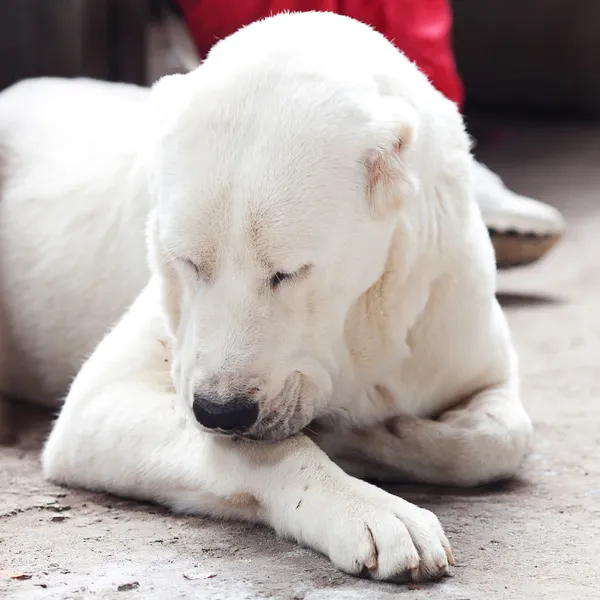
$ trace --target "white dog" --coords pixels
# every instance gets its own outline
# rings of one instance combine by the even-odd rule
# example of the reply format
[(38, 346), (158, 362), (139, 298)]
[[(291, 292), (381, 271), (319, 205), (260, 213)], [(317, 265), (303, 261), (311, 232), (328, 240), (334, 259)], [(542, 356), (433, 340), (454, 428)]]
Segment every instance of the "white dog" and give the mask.
[[(400, 52), (366, 25), (331, 13), (284, 14), (250, 25), (215, 46), (205, 63), (191, 74), (166, 77), (151, 90), (89, 81), (35, 80), (18, 84), (0, 95), (0, 134), (3, 190), (0, 205), (0, 376), (5, 394), (58, 404), (78, 371), (43, 454), (43, 472), (52, 481), (163, 503), (174, 510), (253, 520), (326, 554), (342, 570), (379, 579), (434, 579), (444, 575), (454, 558), (436, 516), (353, 476), (470, 486), (512, 476), (526, 451), (531, 425), (519, 399), (517, 365), (506, 322), (496, 300), (494, 254), (471, 191), (472, 158), (460, 114)], [(144, 235), (152, 266), (147, 268)]]

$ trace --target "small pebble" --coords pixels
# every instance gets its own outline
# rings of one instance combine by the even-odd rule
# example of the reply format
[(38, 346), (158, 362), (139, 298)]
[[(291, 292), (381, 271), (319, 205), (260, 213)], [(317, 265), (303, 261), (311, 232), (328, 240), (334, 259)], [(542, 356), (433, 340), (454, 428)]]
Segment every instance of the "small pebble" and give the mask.
[(204, 572), (188, 571), (183, 574), (184, 579), (193, 580), (207, 579), (212, 578), (217, 576), (217, 572)]
[(118, 591), (128, 591), (133, 590), (139, 588), (140, 583), (136, 581), (128, 583), (119, 585), (117, 588)]

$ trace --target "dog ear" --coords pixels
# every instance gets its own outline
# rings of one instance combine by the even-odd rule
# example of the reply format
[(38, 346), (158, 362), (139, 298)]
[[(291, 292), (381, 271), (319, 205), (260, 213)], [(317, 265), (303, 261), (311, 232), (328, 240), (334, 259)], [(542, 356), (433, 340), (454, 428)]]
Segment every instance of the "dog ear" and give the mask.
[(161, 171), (161, 166), (157, 161), (161, 155), (159, 151), (165, 138), (176, 121), (176, 116), (185, 96), (181, 91), (184, 84), (182, 75), (169, 75), (158, 80), (152, 87), (149, 95), (149, 99), (144, 116), (146, 123), (140, 136), (137, 161), (145, 180), (148, 192), (156, 205), (157, 197), (157, 174)]
[(147, 258), (150, 268), (151, 274), (159, 279), (160, 283), (160, 288), (161, 302), (164, 316), (168, 331), (174, 336), (179, 325), (180, 317), (180, 283), (175, 270), (172, 265), (164, 263), (164, 259), (161, 255), (161, 245), (158, 227), (157, 209), (153, 209), (149, 214), (146, 224), (146, 236)]
[(193, 78), (193, 74), (176, 74), (164, 76), (153, 84), (150, 91), (146, 114), (147, 124), (143, 138), (144, 147), (142, 149), (151, 155), (162, 143), (164, 139), (172, 133), (190, 99), (189, 89), (192, 84), (189, 78)]
[(418, 116), (416, 110), (396, 98), (379, 98), (375, 108), (374, 131), (376, 138), (374, 145), (367, 153), (364, 160), (367, 200), (371, 211), (376, 218), (385, 218), (399, 210), (407, 199), (415, 196), (418, 190), (418, 181), (412, 169), (411, 158), (416, 140)]
[(181, 103), (186, 96), (182, 93), (182, 89), (185, 84), (185, 79), (186, 75), (182, 74), (165, 75), (157, 80), (152, 86), (150, 92), (150, 110), (152, 118), (161, 122), (165, 122), (173, 112), (173, 107)]
[(145, 231), (146, 237), (146, 241), (147, 259), (151, 274), (154, 275), (161, 273), (160, 262), (159, 239), (158, 228), (157, 209), (155, 208), (149, 212), (146, 222), (146, 227)]

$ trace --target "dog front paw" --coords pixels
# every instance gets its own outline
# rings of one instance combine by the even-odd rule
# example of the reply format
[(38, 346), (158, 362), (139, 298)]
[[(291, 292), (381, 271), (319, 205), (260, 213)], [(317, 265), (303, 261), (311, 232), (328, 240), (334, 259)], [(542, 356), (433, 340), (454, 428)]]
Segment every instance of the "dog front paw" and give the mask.
[(422, 509), (399, 498), (363, 482), (359, 482), (350, 493), (341, 492), (323, 507), (319, 518), (323, 539), (320, 545), (336, 566), (349, 574), (370, 577), (378, 580), (411, 581), (437, 580), (448, 574), (448, 569), (454, 562), (450, 545), (436, 516), (428, 510)]

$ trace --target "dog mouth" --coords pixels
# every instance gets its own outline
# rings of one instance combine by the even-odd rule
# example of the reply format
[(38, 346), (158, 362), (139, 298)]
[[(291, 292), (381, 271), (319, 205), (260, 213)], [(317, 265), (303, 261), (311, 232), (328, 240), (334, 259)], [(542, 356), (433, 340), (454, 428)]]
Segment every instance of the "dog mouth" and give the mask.
[(256, 424), (246, 431), (231, 432), (230, 437), (256, 442), (275, 442), (284, 440), (297, 434), (313, 419), (312, 411), (308, 408), (309, 404), (304, 396), (304, 387), (302, 375), (298, 373), (284, 388), (271, 404), (275, 404), (279, 408), (265, 411)]
[(300, 372), (296, 372), (294, 377), (288, 379), (285, 386), (278, 396), (276, 402), (280, 407), (268, 413), (259, 421), (254, 429), (248, 432), (248, 438), (257, 441), (280, 441), (295, 435), (311, 422), (314, 416), (314, 402), (310, 402), (312, 390), (309, 379)]
[(291, 437), (301, 431), (307, 423), (306, 419), (303, 415), (304, 411), (301, 403), (297, 397), (293, 402), (288, 400), (283, 411), (274, 412), (269, 414), (252, 428), (246, 432), (235, 432), (234, 436), (245, 440), (257, 442), (277, 442)]
[(264, 442), (265, 443), (282, 441), (299, 433), (314, 419), (314, 403), (309, 401), (310, 394), (315, 392), (307, 379), (300, 372), (296, 372), (292, 377), (288, 378), (282, 390), (274, 397), (265, 403), (261, 410), (257, 422), (245, 429), (238, 429), (206, 428), (194, 418), (195, 424), (200, 427), (203, 432), (234, 441)]
[(217, 428), (208, 428), (204, 427), (194, 419), (194, 423), (204, 433), (232, 440), (242, 440), (256, 442), (277, 442), (291, 437), (301, 431), (308, 423), (310, 419), (303, 417), (303, 411), (299, 402), (290, 404), (286, 409), (284, 413), (272, 413), (247, 430), (228, 430)]
[(261, 443), (265, 443), (282, 441), (299, 433), (305, 426), (304, 420), (293, 418), (288, 420), (278, 419), (272, 422), (267, 422), (259, 424), (248, 431), (228, 431), (216, 429), (206, 430), (207, 433), (236, 441), (245, 441)]

